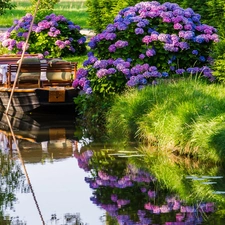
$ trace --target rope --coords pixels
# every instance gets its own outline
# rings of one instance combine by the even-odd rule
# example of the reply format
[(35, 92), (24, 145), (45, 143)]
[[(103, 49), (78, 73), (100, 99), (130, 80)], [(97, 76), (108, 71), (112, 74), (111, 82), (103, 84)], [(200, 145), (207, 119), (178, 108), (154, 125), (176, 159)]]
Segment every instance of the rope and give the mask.
[(32, 29), (34, 21), (35, 18), (37, 13), (38, 7), (40, 3), (40, 0), (38, 0), (35, 10), (30, 26), (26, 40), (25, 44), (24, 44), (22, 53), (21, 58), (19, 62), (19, 63), (15, 79), (13, 85), (10, 96), (6, 110), (6, 112), (4, 113), (8, 114), (8, 112), (12, 99), (14, 92), (14, 90), (16, 86), (17, 81), (21, 67), (23, 58), (24, 58), (24, 56), (28, 42)]
[(30, 188), (32, 193), (33, 197), (34, 200), (40, 216), (41, 220), (43, 224), (44, 225), (45, 225), (45, 223), (39, 206), (33, 189), (29, 176), (27, 171), (23, 160), (22, 157), (19, 147), (18, 147), (16, 138), (11, 125), (8, 115), (5, 115), (7, 119), (8, 124), (10, 128), (11, 133), (15, 144), (16, 146), (17, 152), (23, 168), (28, 182)]

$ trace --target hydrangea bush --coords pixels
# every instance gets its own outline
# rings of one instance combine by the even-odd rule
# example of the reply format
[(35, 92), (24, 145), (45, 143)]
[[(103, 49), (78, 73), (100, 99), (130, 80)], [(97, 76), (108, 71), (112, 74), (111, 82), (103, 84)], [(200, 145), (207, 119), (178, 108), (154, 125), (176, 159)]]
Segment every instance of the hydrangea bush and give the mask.
[(113, 24), (109, 24), (103, 32), (93, 37), (89, 43), (90, 51), (88, 54), (88, 58), (83, 64), (84, 68), (78, 70), (77, 77), (73, 83), (74, 88), (78, 88), (89, 94), (93, 92), (104, 95), (116, 93), (119, 93), (127, 87), (137, 87), (156, 83), (159, 78), (165, 78), (173, 76), (177, 76), (200, 75), (207, 78), (211, 81), (214, 80), (210, 66), (212, 59), (210, 55), (213, 43), (219, 41), (217, 30), (213, 27), (200, 22), (201, 16), (195, 13), (191, 8), (183, 9), (177, 4), (168, 2), (161, 4), (155, 0), (151, 2), (141, 2), (131, 7), (123, 8), (115, 18)]
[[(71, 56), (78, 55), (86, 51), (86, 38), (80, 32), (80, 26), (76, 25), (72, 22), (61, 15), (52, 14), (48, 15), (42, 20), (36, 24), (33, 24), (32, 31), (30, 35), (29, 42), (28, 46), (26, 50), (29, 53), (41, 53), (47, 57), (56, 57)], [(32, 14), (27, 14), (19, 20), (14, 20), (14, 25), (5, 32), (0, 39), (2, 46), (8, 48), (11, 52), (16, 53), (21, 53), (23, 49), (33, 17)]]

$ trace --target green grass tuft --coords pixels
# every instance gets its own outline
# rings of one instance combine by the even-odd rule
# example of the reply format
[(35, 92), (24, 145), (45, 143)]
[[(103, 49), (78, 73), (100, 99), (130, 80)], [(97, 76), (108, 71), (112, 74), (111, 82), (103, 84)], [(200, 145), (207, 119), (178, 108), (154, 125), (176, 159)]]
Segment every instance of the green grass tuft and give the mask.
[(118, 138), (124, 142), (132, 141), (135, 137), (140, 139), (157, 148), (166, 152), (173, 152), (207, 161), (219, 162), (225, 157), (225, 139), (223, 138), (225, 133), (225, 89), (223, 85), (217, 84), (207, 84), (197, 80), (181, 80), (175, 83), (162, 84), (155, 86), (150, 86), (140, 90), (132, 90), (128, 92), (123, 96), (118, 96), (113, 106), (108, 114), (108, 122), (107, 126), (110, 136)]

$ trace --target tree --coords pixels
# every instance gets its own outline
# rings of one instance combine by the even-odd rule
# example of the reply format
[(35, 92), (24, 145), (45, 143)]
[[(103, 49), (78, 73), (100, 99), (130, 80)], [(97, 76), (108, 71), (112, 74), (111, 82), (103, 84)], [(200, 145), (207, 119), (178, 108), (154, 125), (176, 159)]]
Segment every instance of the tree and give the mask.
[(15, 4), (13, 4), (12, 5), (11, 0), (0, 0), (0, 15), (3, 15), (7, 9), (12, 10), (10, 9), (15, 8)]
[[(38, 21), (41, 20), (46, 16), (52, 13), (54, 8), (55, 4), (59, 2), (61, 0), (50, 0), (52, 1), (44, 0), (40, 0), (40, 5), (39, 3), (37, 14), (35, 18), (37, 18), (34, 20)], [(29, 9), (29, 13), (30, 11), (33, 15), (34, 14), (38, 0), (31, 0), (32, 5)]]

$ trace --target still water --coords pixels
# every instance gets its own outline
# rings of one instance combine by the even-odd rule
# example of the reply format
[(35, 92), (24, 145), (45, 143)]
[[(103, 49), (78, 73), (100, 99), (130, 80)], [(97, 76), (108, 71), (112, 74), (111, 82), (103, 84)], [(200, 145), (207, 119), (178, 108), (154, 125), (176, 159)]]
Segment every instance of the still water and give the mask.
[(100, 225), (104, 224), (111, 225), (146, 225), (150, 224), (167, 225), (193, 225), (197, 224), (210, 225), (225, 225), (224, 213), (225, 207), (225, 187), (223, 166), (202, 164), (197, 161), (189, 161), (181, 162), (177, 160), (173, 162), (158, 154), (150, 154), (133, 146), (120, 147), (107, 144), (96, 143), (89, 138), (84, 137), (82, 128), (76, 127), (74, 115), (27, 115), (15, 114), (9, 117), (1, 113), (0, 132), (0, 179), (0, 224), (41, 225), (41, 224), (62, 225), (66, 224), (71, 225)]

